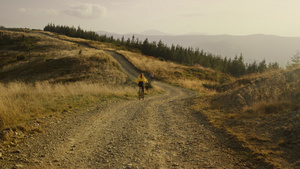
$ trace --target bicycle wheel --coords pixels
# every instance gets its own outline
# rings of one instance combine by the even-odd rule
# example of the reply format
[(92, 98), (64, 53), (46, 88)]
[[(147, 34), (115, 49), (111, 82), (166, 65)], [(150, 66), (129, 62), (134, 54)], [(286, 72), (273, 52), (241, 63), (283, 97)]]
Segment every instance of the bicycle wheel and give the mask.
[(138, 93), (139, 101), (142, 97), (143, 93), (141, 88), (139, 88), (139, 91)]

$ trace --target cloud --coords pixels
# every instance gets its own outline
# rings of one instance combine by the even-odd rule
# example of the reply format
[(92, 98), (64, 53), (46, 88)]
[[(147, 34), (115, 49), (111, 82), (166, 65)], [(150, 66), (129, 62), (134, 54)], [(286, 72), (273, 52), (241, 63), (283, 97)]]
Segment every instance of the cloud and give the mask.
[(59, 15), (59, 12), (57, 10), (53, 9), (48, 9), (43, 11), (49, 15), (57, 15), (55, 16)]
[(42, 15), (44, 14), (54, 16), (58, 16), (59, 14), (59, 12), (55, 9), (33, 9), (19, 8), (18, 11), (22, 13), (25, 13), (31, 15)]
[(189, 17), (187, 18), (194, 17), (200, 17), (204, 16), (203, 13), (188, 13), (184, 14), (181, 14), (177, 16), (184, 17)]
[(26, 8), (19, 8), (18, 11), (21, 12), (26, 12), (27, 11)]
[(81, 18), (93, 19), (94, 18), (105, 17), (106, 15), (106, 8), (104, 6), (92, 4), (76, 4), (78, 5), (74, 5), (70, 6), (67, 10), (64, 10), (64, 14), (65, 13), (69, 15)]

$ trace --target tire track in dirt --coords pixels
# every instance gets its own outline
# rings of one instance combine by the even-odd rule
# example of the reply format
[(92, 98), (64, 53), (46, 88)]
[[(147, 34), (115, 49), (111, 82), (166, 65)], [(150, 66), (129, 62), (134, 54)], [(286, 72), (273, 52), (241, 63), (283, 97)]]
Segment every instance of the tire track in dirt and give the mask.
[[(24, 145), (18, 147), (19, 154), (11, 157), (9, 162), (5, 163), (5, 168), (18, 165), (24, 168), (127, 168), (236, 168), (242, 168), (238, 159), (231, 154), (219, 141), (212, 131), (205, 127), (192, 113), (190, 109), (190, 98), (197, 96), (194, 92), (160, 82), (155, 83), (166, 91), (162, 95), (146, 96), (145, 100), (139, 101), (138, 99), (118, 101), (109, 101), (105, 103), (100, 103), (95, 107), (87, 108), (90, 110), (74, 112), (74, 115), (68, 115), (58, 123), (54, 118), (52, 123), (45, 126), (45, 130), (46, 134), (39, 135), (35, 137), (31, 137), (24, 140)], [(108, 52), (120, 63), (123, 70), (133, 77), (137, 77), (139, 73), (123, 56), (113, 52)]]
[[(185, 99), (195, 96), (194, 92), (158, 82), (157, 84), (166, 91), (163, 95), (159, 95), (148, 97), (143, 101), (134, 100), (122, 102), (115, 105), (111, 105), (91, 120), (90, 125), (80, 126), (81, 130), (74, 134), (74, 137), (67, 139), (69, 140), (53, 153), (58, 155), (52, 158), (61, 163), (57, 164), (63, 168), (161, 168), (208, 168), (214, 167), (223, 168), (235, 168), (231, 160), (223, 160), (230, 155), (214, 145), (215, 138), (211, 132), (204, 128), (189, 115), (189, 105)], [(123, 70), (133, 76), (139, 73), (119, 54), (108, 52), (121, 63)], [(71, 146), (76, 148), (70, 150)]]

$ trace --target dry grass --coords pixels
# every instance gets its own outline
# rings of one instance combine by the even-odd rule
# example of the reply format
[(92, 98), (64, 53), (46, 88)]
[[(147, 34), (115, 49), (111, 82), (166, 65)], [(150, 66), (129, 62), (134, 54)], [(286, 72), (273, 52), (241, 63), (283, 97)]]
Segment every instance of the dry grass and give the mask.
[(174, 75), (173, 73), (177, 71), (180, 72), (182, 72), (185, 67), (186, 69), (186, 66), (181, 65), (170, 62), (167, 62), (161, 61), (153, 57), (147, 57), (141, 54), (137, 53), (133, 53), (128, 51), (118, 50), (117, 52), (123, 55), (128, 60), (132, 63), (139, 69), (146, 72), (151, 72), (155, 73), (155, 75), (162, 79), (170, 77), (170, 76), (173, 77)]
[[(145, 72), (152, 73), (154, 73), (156, 78), (170, 83), (178, 85), (182, 87), (187, 88), (208, 94), (212, 94), (216, 92), (213, 91), (203, 87), (204, 82), (205, 83), (214, 84), (218, 82), (207, 80), (205, 80), (198, 77), (191, 71), (190, 72), (191, 69), (198, 70), (197, 68), (194, 68), (170, 62), (161, 61), (153, 57), (147, 57), (138, 53), (133, 53), (128, 51), (118, 50), (117, 52), (123, 55), (128, 60), (132, 63), (139, 69)], [(208, 75), (213, 74), (209, 71), (203, 71), (205, 70), (202, 71), (208, 74)]]
[(6, 127), (11, 127), (20, 123), (24, 123), (32, 118), (54, 113), (59, 113), (65, 110), (83, 107), (110, 97), (130, 97), (136, 95), (136, 88), (128, 86), (124, 88), (123, 84), (128, 80), (126, 75), (120, 71), (118, 62), (104, 51), (84, 47), (70, 41), (75, 41), (81, 44), (88, 44), (87, 40), (64, 37), (60, 37), (66, 40), (62, 40), (45, 35), (45, 32), (33, 31), (20, 32), (14, 31), (0, 30), (0, 43), (4, 45), (0, 50), (1, 59), (0, 66), (0, 129)]
[[(46, 116), (50, 114), (60, 113), (66, 110), (82, 107), (113, 97), (129, 97), (136, 96), (137, 91), (136, 87), (128, 86), (128, 77), (120, 70), (119, 63), (103, 50), (111, 48), (105, 44), (61, 35), (56, 35), (48, 32), (38, 31), (29, 31), (24, 32), (0, 30), (0, 43), (4, 43), (4, 47), (0, 51), (1, 56), (0, 85), (0, 128), (17, 126), (21, 123), (27, 124), (28, 120)], [(162, 90), (155, 85), (147, 94), (154, 94), (162, 92)], [(30, 50), (28, 51), (21, 49), (24, 43), (30, 46)], [(94, 46), (99, 49), (90, 48), (86, 46)], [(17, 56), (24, 56), (18, 60)], [(58, 38), (51, 37), (44, 34), (53, 36)], [(16, 40), (24, 39), (20, 41)]]
[(245, 106), (243, 109), (242, 113), (240, 115), (245, 117), (254, 116), (259, 117), (257, 116), (263, 117), (267, 115), (275, 114), (289, 111), (291, 110), (292, 102), (282, 101), (270, 100), (272, 101), (266, 101), (256, 102), (254, 103), (250, 106)]
[(208, 90), (208, 89), (203, 87), (203, 84), (214, 84), (217, 82), (206, 81), (208, 80), (192, 79), (174, 79), (169, 81), (174, 84), (179, 84), (177, 85), (182, 86), (189, 89), (195, 90), (199, 92), (204, 93), (207, 95), (211, 95), (216, 94), (216, 91), (214, 90)]
[(296, 168), (300, 166), (298, 149), (300, 148), (299, 140), (300, 128), (300, 119), (299, 115), (300, 109), (300, 68), (296, 68), (289, 70), (267, 73), (263, 75), (254, 75), (246, 77), (251, 79), (252, 83), (229, 91), (206, 98), (199, 98), (193, 109), (203, 112), (214, 126), (225, 130), (242, 142), (244, 146), (252, 150), (254, 157), (263, 159), (278, 168)]
[(64, 35), (62, 35), (55, 33), (44, 31), (36, 31), (38, 32), (49, 35), (49, 36), (56, 37), (60, 39), (68, 41), (77, 43), (81, 45), (84, 45), (93, 47), (98, 49), (107, 50), (115, 50), (117, 47), (115, 45), (108, 43), (104, 43), (96, 41), (89, 40), (80, 38), (75, 38)]
[[(300, 101), (299, 99), (300, 91), (300, 69), (293, 69), (295, 70), (281, 71), (263, 76), (257, 76), (258, 78), (251, 79), (247, 85), (239, 87), (231, 91), (229, 91), (219, 94), (215, 99), (214, 103), (218, 104), (222, 102), (221, 107), (230, 109), (233, 107), (240, 110), (243, 109), (249, 111), (261, 112), (259, 109), (265, 109), (265, 115), (272, 112), (276, 113), (276, 111), (271, 110), (273, 106), (279, 112), (283, 110), (281, 107), (285, 107), (291, 110), (291, 109), (296, 108)], [(254, 78), (253, 74), (251, 78)]]
[(262, 73), (254, 73), (245, 75), (239, 78), (240, 79), (255, 79), (267, 77), (270, 77), (280, 73), (282, 73), (286, 70), (282, 69), (272, 69), (265, 71)]
[[(119, 64), (109, 55), (103, 51), (85, 47), (71, 42), (62, 40), (44, 35), (45, 32), (17, 32), (2, 30), (0, 30), (0, 38), (0, 42), (5, 44), (3, 49), (2, 47), (0, 51), (1, 58), (0, 67), (0, 78), (2, 82), (19, 81), (31, 82), (48, 80), (52, 82), (60, 82), (79, 81), (83, 80), (88, 81), (113, 84), (122, 83), (126, 82), (126, 75), (119, 70)], [(25, 43), (31, 47), (31, 51), (26, 51), (22, 50), (22, 47)], [(85, 40), (81, 39), (77, 39), (78, 42), (84, 42), (89, 43)], [(17, 39), (25, 39), (23, 40), (17, 41)], [(75, 41), (75, 38), (71, 39)], [(21, 57), (23, 59), (17, 59)]]
[(90, 49), (82, 49), (80, 56), (77, 51), (59, 52), (52, 52), (28, 61), (19, 62), (15, 64), (11, 64), (4, 66), (0, 72), (1, 80), (6, 82), (13, 81), (22, 81), (31, 82), (48, 80), (52, 82), (59, 82), (78, 81), (82, 80), (103, 83), (111, 83), (109, 84), (124, 83), (126, 80), (126, 75), (122, 73), (119, 69), (119, 65), (113, 58), (102, 51)]
[(34, 117), (44, 116), (50, 113), (59, 113), (65, 110), (73, 109), (91, 104), (109, 97), (119, 97), (136, 95), (136, 89), (132, 87), (110, 86), (102, 85), (93, 83), (79, 82), (67, 84), (50, 84), (47, 82), (38, 82), (34, 84), (28, 84), (16, 82), (5, 84), (0, 84), (0, 129), (8, 126), (12, 126), (22, 122), (24, 122)]
[[(62, 35), (56, 35), (52, 33), (48, 32), (40, 31), (32, 31), (28, 33), (22, 32), (16, 32), (4, 30), (0, 30), (0, 39), (3, 46), (0, 50), (1, 54), (5, 57), (14, 56), (14, 54), (31, 56), (31, 58), (44, 56), (52, 58), (55, 57), (71, 57), (78, 56), (80, 52), (82, 56), (83, 55), (93, 55), (97, 52), (93, 49), (84, 47), (84, 43), (85, 44), (99, 43), (87, 40), (78, 38), (73, 38)], [(25, 46), (30, 46), (30, 50), (24, 50)]]
[(80, 50), (77, 45), (69, 42), (62, 41), (46, 36), (40, 34), (8, 31), (4, 30), (0, 30), (0, 41), (3, 45), (0, 51), (1, 58), (0, 69), (4, 69), (7, 67), (18, 65), (18, 64), (30, 61), (37, 58), (41, 58), (48, 59), (60, 56), (60, 57), (67, 56), (76, 56)]

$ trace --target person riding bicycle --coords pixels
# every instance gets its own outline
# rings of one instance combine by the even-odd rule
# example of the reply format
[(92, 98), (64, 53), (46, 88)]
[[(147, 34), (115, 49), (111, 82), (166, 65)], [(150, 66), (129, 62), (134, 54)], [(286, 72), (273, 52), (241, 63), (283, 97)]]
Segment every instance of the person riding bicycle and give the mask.
[(139, 77), (138, 75), (138, 79), (136, 81), (139, 87), (142, 87), (142, 90), (144, 94), (144, 83), (148, 83), (148, 80), (145, 78), (143, 73), (141, 73)]

